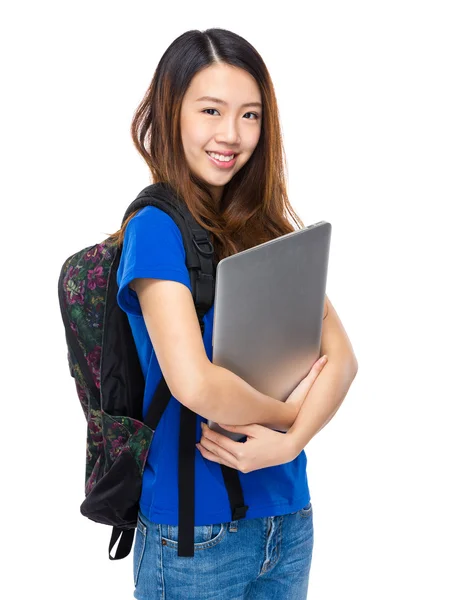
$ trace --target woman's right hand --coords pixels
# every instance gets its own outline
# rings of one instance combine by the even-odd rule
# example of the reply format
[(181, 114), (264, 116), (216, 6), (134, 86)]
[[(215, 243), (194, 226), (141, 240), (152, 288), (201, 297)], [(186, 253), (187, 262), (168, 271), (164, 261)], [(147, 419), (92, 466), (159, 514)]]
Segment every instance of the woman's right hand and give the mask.
[(294, 406), (294, 419), (290, 426), (291, 426), (296, 418), (307, 395), (313, 384), (327, 362), (327, 355), (322, 355), (314, 364), (305, 378), (301, 380), (294, 390), (290, 394), (285, 403)]

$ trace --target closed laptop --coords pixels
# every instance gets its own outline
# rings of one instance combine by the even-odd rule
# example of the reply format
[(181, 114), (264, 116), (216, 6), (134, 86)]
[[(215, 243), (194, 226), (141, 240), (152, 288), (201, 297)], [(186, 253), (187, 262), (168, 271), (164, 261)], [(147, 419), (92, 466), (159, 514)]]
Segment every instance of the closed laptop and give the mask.
[[(331, 232), (331, 224), (324, 220), (302, 229), (286, 234), (275, 239), (223, 259), (218, 263), (216, 273), (213, 337), (213, 363), (226, 368), (242, 378), (257, 390), (278, 400), (285, 401), (291, 392), (308, 373), (320, 354), (321, 336)], [(210, 428), (236, 440), (245, 436), (226, 431), (210, 420)]]

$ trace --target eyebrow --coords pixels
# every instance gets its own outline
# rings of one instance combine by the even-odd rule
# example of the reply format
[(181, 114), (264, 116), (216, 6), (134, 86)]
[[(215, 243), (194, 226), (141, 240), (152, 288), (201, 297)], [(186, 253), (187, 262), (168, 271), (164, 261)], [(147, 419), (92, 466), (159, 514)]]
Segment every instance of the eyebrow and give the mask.
[[(204, 96), (197, 99), (196, 102), (203, 101), (208, 101), (220, 104), (227, 105), (227, 102), (221, 99), (209, 96)], [(248, 107), (255, 106), (261, 108), (262, 108), (262, 103), (258, 102), (249, 102), (241, 105), (241, 107)]]

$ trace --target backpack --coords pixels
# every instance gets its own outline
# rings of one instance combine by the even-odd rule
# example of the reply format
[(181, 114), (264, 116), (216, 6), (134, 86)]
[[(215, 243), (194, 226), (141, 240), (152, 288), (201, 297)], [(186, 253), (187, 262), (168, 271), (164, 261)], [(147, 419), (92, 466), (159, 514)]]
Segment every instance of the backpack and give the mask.
[[(67, 258), (62, 266), (58, 282), (59, 303), (65, 331), (68, 364), (87, 423), (85, 485), (85, 498), (80, 507), (81, 514), (95, 522), (113, 526), (108, 553), (110, 560), (124, 559), (132, 548), (138, 514), (144, 468), (154, 433), (172, 395), (163, 376), (158, 385), (146, 417), (142, 417), (145, 382), (133, 336), (127, 316), (117, 303), (118, 286), (116, 277), (122, 250), (110, 237), (99, 243), (85, 248)], [(186, 254), (186, 263), (190, 276), (193, 297), (202, 334), (204, 330), (203, 316), (214, 302), (216, 267), (213, 248), (207, 231), (196, 222), (185, 204), (167, 183), (155, 183), (143, 189), (129, 206), (123, 217), (122, 225), (133, 211), (146, 206), (156, 206), (171, 216), (181, 231)], [(194, 557), (194, 535), (195, 513), (194, 509), (196, 413), (181, 404), (179, 439), (178, 508), (179, 515), (178, 556)], [(245, 505), (238, 470), (220, 464), (231, 509), (232, 521), (244, 518), (249, 507)], [(114, 557), (111, 551), (119, 537), (119, 544)]]

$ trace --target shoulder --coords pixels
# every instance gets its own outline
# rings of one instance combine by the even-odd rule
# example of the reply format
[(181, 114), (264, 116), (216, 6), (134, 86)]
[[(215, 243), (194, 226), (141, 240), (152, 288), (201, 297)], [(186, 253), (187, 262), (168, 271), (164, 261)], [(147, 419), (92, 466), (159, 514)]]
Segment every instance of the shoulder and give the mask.
[[(122, 251), (119, 273), (120, 282), (125, 274), (130, 276), (133, 272), (138, 277), (172, 278), (173, 273), (181, 272), (181, 278), (189, 277), (186, 264), (185, 248), (180, 228), (169, 214), (155, 206), (144, 206), (131, 219), (126, 227)], [(130, 283), (129, 288), (134, 290), (134, 286)]]
[(180, 228), (172, 217), (166, 212), (155, 206), (146, 206), (141, 209), (135, 215), (129, 222), (126, 228), (125, 233), (127, 239), (133, 235), (137, 240), (144, 240), (149, 244), (154, 244), (158, 242), (169, 242), (177, 246), (183, 246), (183, 240)]
[(129, 227), (132, 223), (136, 226), (145, 226), (157, 224), (162, 225), (166, 225), (172, 228), (179, 229), (174, 220), (168, 213), (155, 206), (145, 206), (139, 210), (135, 216), (131, 220), (128, 225)]

